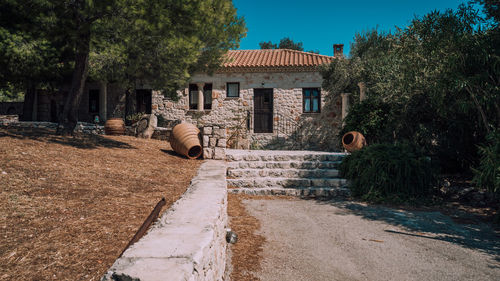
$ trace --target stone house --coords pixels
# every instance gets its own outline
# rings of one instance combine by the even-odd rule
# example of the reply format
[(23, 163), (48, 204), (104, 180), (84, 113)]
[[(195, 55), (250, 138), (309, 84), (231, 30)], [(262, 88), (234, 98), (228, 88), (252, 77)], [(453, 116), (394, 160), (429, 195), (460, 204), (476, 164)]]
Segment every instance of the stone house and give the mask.
[[(158, 115), (160, 126), (170, 127), (177, 122), (182, 121), (193, 123), (200, 127), (207, 125), (216, 125), (226, 129), (228, 147), (241, 148), (338, 150), (340, 146), (337, 134), (342, 124), (343, 106), (341, 97), (329, 95), (322, 87), (322, 77), (318, 69), (324, 64), (328, 64), (336, 57), (342, 56), (342, 45), (334, 45), (334, 57), (285, 49), (253, 50), (232, 50), (227, 53), (224, 63), (214, 74), (196, 73), (185, 87), (178, 90), (178, 100), (164, 97), (161, 93), (146, 85), (136, 84), (136, 90), (126, 95), (125, 90), (118, 85), (99, 82), (87, 82), (79, 110), (79, 121), (92, 122), (97, 114), (102, 122), (111, 117), (124, 117), (139, 112)], [(64, 99), (64, 90), (56, 93), (39, 92), (35, 100), (34, 113), (34, 120), (43, 121), (54, 121), (62, 108)]]
[[(202, 126), (208, 124), (217, 124), (227, 129), (228, 147), (247, 148), (339, 150), (337, 134), (342, 124), (342, 103), (340, 97), (331, 97), (322, 87), (323, 80), (319, 70), (319, 66), (331, 63), (334, 57), (285, 49), (270, 49), (268, 50), (232, 50), (227, 53), (225, 63), (212, 75), (200, 73), (194, 75), (188, 85), (178, 91), (179, 100), (175, 101), (164, 97), (158, 92), (152, 91), (152, 112), (166, 120), (178, 120), (190, 122)], [(342, 45), (336, 45), (336, 56), (341, 55)]]

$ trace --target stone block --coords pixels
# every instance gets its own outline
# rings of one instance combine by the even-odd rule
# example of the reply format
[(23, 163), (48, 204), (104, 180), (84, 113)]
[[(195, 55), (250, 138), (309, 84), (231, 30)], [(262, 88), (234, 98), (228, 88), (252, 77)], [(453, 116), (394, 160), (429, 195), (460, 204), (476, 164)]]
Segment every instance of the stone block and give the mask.
[(210, 126), (206, 126), (208, 127), (204, 127), (203, 130), (203, 135), (211, 135), (212, 133), (212, 127)]
[(209, 145), (209, 137), (208, 135), (204, 135), (203, 138), (203, 147), (208, 147)]
[(212, 137), (210, 138), (209, 139), (209, 146), (211, 147), (215, 147), (216, 145), (217, 139)]
[(225, 149), (217, 147), (214, 150), (214, 155), (213, 159), (218, 160), (224, 160), (225, 158)]
[(213, 157), (213, 149), (211, 148), (204, 148), (203, 151), (203, 159), (212, 159)]
[(217, 146), (219, 147), (226, 148), (226, 143), (227, 145), (226, 139), (219, 139), (217, 142)]
[(214, 135), (219, 138), (225, 138), (226, 136), (226, 130), (224, 128), (221, 128), (214, 130)]
[(289, 155), (275, 155), (274, 158), (275, 161), (289, 161), (291, 160), (291, 156)]
[(245, 155), (244, 158), (245, 161), (259, 161), (260, 159), (260, 157), (256, 155), (248, 154), (249, 155)]

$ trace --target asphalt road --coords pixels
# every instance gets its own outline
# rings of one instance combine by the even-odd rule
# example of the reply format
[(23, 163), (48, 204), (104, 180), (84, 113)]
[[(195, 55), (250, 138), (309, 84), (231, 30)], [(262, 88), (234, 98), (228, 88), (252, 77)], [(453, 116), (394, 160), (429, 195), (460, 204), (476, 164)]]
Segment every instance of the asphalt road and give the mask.
[(353, 202), (326, 202), (296, 199), (298, 200), (245, 200), (244, 203), (250, 214), (261, 220), (260, 234), (266, 238), (263, 254), (262, 270), (256, 273), (263, 281), (296, 280), (452, 280), (500, 280), (500, 237), (486, 224), (457, 224), (449, 217), (437, 212), (402, 211), (383, 207), (375, 207)]

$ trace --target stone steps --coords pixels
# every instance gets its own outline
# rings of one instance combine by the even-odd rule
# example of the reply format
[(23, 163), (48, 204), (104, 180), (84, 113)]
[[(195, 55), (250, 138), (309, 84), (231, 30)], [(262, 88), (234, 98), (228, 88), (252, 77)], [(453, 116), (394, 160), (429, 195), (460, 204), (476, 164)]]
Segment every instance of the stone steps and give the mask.
[(345, 154), (343, 153), (313, 152), (303, 151), (278, 151), (256, 150), (252, 151), (236, 150), (229, 150), (229, 148), (226, 152), (226, 159), (229, 161), (267, 161), (265, 162), (274, 161), (319, 161), (341, 161)]
[(347, 181), (339, 177), (338, 167), (345, 154), (341, 153), (318, 152), (306, 151), (258, 151), (226, 150), (227, 170), (227, 184), (230, 192), (237, 193), (271, 195), (316, 196), (330, 197), (348, 194)]
[(236, 178), (245, 178), (266, 177), (281, 178), (279, 177), (294, 178), (337, 178), (339, 175), (339, 171), (335, 169), (292, 169), (294, 168), (286, 169), (279, 168), (277, 169), (227, 169), (227, 176), (229, 179)]
[(348, 197), (350, 194), (350, 190), (347, 188), (317, 188), (295, 189), (289, 189), (277, 187), (268, 188), (260, 188), (259, 189), (253, 188), (229, 188), (227, 192), (234, 194), (260, 195), (277, 195), (292, 196), (315, 197), (329, 197), (327, 198), (336, 197), (334, 198), (343, 197)]
[(300, 169), (336, 169), (342, 161), (234, 161), (232, 162), (228, 162), (228, 170), (237, 169), (239, 168), (244, 169)]
[(263, 188), (268, 187), (279, 186), (285, 188), (296, 188), (300, 189), (312, 187), (322, 187), (331, 188), (342, 187), (346, 185), (347, 183), (345, 179), (335, 178), (280, 178), (266, 177), (264, 178), (257, 178), (227, 179), (227, 185), (233, 187), (256, 188)]

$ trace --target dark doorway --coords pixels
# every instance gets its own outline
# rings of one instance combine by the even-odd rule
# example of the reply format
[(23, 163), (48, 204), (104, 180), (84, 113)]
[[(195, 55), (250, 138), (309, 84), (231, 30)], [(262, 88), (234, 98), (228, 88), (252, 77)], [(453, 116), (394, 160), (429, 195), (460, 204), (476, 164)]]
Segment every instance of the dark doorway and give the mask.
[(143, 112), (147, 114), (151, 114), (152, 96), (152, 90), (148, 89), (140, 89), (136, 90), (136, 113), (138, 113)]
[(99, 113), (99, 90), (89, 90), (89, 114), (92, 119), (93, 115), (98, 115)]
[(273, 133), (273, 89), (254, 89), (254, 133)]

